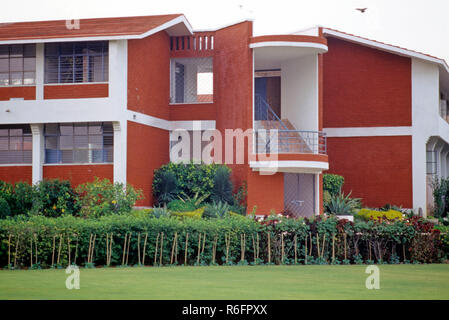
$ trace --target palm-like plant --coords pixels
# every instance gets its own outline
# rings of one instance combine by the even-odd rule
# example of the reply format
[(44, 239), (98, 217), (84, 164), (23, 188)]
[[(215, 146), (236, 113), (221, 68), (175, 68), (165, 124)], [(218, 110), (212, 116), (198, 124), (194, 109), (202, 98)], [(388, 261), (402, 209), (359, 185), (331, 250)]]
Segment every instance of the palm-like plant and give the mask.
[(332, 214), (341, 215), (352, 215), (356, 209), (361, 207), (361, 199), (357, 198), (351, 198), (351, 191), (346, 195), (342, 192), (335, 195), (331, 195), (327, 202), (324, 203), (327, 212)]

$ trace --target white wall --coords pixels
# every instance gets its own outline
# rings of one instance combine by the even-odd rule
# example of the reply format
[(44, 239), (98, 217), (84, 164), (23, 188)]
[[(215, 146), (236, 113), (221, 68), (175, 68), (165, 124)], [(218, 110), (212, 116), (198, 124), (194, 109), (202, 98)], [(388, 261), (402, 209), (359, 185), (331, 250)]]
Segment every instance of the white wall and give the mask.
[[(440, 120), (444, 121), (439, 117), (439, 96), (438, 92), (439, 84), (439, 73), (438, 66), (434, 64), (424, 62), (417, 59), (412, 59), (412, 148), (413, 196), (413, 206), (415, 210), (421, 207), (425, 213), (426, 209), (426, 145), (430, 136), (440, 136)], [(441, 129), (449, 130), (446, 122), (446, 129), (443, 124)]]
[(305, 130), (318, 131), (318, 59), (317, 55), (309, 55), (281, 63), (281, 113), (282, 119), (287, 119), (295, 126), (297, 130)]

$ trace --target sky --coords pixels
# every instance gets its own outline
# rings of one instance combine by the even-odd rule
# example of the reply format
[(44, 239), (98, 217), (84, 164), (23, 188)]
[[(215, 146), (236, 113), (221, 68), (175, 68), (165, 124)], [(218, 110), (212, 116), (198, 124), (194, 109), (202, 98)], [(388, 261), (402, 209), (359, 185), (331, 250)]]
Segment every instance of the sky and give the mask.
[[(145, 0), (16, 0), (12, 1), (1, 1), (0, 22), (11, 22), (45, 20), (126, 16), (178, 13), (184, 13), (194, 29), (213, 29), (247, 18), (254, 20), (254, 35), (291, 33), (311, 26), (320, 25), (361, 36), (433, 55), (449, 61), (449, 0), (295, 0), (176, 0), (167, 0), (163, 1)], [(368, 8), (363, 14), (355, 8)]]

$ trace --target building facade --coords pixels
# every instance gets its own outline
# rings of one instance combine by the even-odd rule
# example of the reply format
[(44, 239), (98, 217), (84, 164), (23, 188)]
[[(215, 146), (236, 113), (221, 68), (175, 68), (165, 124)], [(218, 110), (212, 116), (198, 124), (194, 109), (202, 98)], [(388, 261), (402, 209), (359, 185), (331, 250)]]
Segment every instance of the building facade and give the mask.
[[(449, 80), (449, 69), (443, 60), (320, 27), (287, 35), (253, 36), (252, 21), (244, 21), (214, 30), (194, 30), (183, 15), (158, 16), (16, 23), (0, 25), (0, 179), (10, 182), (25, 181), (31, 183), (50, 178), (69, 179), (75, 186), (98, 177), (129, 184), (142, 190), (145, 198), (137, 205), (153, 206), (151, 189), (154, 169), (174, 159), (173, 149), (184, 139), (195, 142), (186, 160), (224, 162), (232, 168), (234, 184), (247, 183), (249, 211), (257, 205), (256, 214), (286, 211), (295, 215), (307, 216), (322, 213), (322, 173), (327, 171), (345, 176), (345, 192), (351, 191), (369, 206), (380, 206), (388, 203), (426, 210), (427, 182), (435, 176), (449, 175), (449, 125), (446, 121)], [(202, 154), (210, 140), (204, 139), (208, 132), (221, 135), (224, 142), (206, 157)], [(239, 146), (239, 139), (243, 141), (243, 152)]]

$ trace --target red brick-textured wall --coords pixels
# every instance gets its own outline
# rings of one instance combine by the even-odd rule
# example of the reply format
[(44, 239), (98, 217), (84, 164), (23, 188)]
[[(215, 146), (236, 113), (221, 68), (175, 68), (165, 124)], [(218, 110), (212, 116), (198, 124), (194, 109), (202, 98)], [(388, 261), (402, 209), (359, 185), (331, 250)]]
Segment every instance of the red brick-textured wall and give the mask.
[(351, 127), (386, 126), (411, 126), (411, 59), (388, 53), (364, 46), (333, 38), (328, 38), (328, 45), (329, 51), (323, 55), (324, 110), (323, 127)]
[(138, 112), (164, 119), (169, 119), (169, 110), (168, 106), (169, 102), (170, 82), (170, 56), (169, 52), (170, 40), (165, 30), (143, 39), (128, 41), (128, 109)]
[(248, 174), (248, 196), (247, 200), (248, 202), (248, 213), (252, 212), (254, 206), (257, 206), (256, 213), (258, 215), (269, 215), (273, 209), (277, 213), (281, 213), (284, 209), (284, 173), (277, 173), (273, 175), (261, 175), (257, 172), (251, 171)]
[[(214, 99), (217, 106), (217, 113), (216, 128), (221, 131), (224, 138), (224, 130), (239, 128), (245, 130), (252, 127), (252, 104), (253, 60), (252, 51), (249, 47), (249, 42), (252, 35), (252, 22), (244, 22), (216, 31), (214, 43), (214, 81), (215, 95)], [(244, 181), (248, 181), (248, 173), (250, 169), (247, 163), (247, 148), (245, 148), (245, 164), (237, 165), (230, 165), (233, 172), (233, 180), (236, 187)], [(248, 193), (253, 192), (248, 185)], [(223, 148), (223, 156), (225, 155)]]
[(413, 208), (412, 185), (412, 136), (384, 136), (382, 137), (358, 137), (328, 138), (328, 151), (330, 168), (328, 172), (342, 175), (345, 180), (343, 190), (346, 194), (352, 190), (352, 196), (362, 198), (363, 204), (370, 207), (380, 207), (388, 203), (409, 208)]
[(30, 184), (32, 183), (32, 167), (31, 165), (29, 166), (1, 166), (0, 169), (0, 180), (3, 181), (10, 183), (21, 182), (26, 182)]
[(97, 177), (100, 179), (109, 179), (112, 183), (113, 179), (113, 164), (93, 164), (91, 165), (44, 165), (43, 170), (43, 175), (44, 179), (52, 179), (69, 180), (74, 188), (75, 187), (82, 183), (94, 181), (95, 177)]
[(169, 135), (168, 131), (128, 121), (128, 135), (127, 142), (128, 146), (127, 155), (127, 182), (137, 188), (142, 190), (145, 198), (139, 201), (135, 205), (144, 206), (148, 206), (153, 205), (152, 186), (154, 170), (158, 168), (169, 161)]
[(23, 98), (26, 100), (35, 100), (36, 96), (36, 88), (33, 86), (9, 86), (4, 87), (0, 87), (0, 101), (7, 101), (11, 99), (9, 98)]
[(203, 104), (179, 104), (170, 106), (170, 120), (173, 121), (201, 120), (216, 120), (216, 108), (215, 104), (209, 103), (205, 103)]
[(67, 99), (90, 98), (99, 98), (108, 97), (108, 84), (74, 84), (72, 85), (48, 85), (44, 87), (44, 99)]

